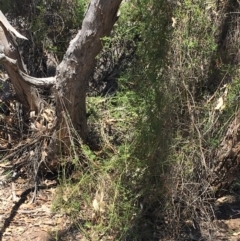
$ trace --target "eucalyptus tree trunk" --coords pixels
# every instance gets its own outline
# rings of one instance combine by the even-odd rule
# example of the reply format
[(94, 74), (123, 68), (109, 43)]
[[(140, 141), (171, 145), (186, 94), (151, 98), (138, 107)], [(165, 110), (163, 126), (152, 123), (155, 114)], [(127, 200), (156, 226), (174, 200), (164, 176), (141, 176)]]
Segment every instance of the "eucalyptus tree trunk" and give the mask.
[(80, 136), (83, 141), (86, 141), (87, 135), (86, 103), (86, 92), (89, 78), (94, 69), (96, 57), (102, 49), (103, 45), (101, 38), (109, 35), (118, 17), (117, 15), (118, 9), (122, 0), (92, 0), (90, 3), (83, 21), (82, 28), (71, 42), (63, 59), (57, 69), (56, 84), (56, 89), (58, 126), (57, 127), (60, 133), (60, 139), (63, 140), (68, 139), (68, 130), (65, 122), (69, 121)]
[[(48, 154), (45, 153), (45, 147), (43, 147), (41, 162), (47, 161), (48, 163), (57, 161), (56, 154), (67, 151), (65, 148), (58, 148), (60, 143), (65, 142), (61, 147), (68, 146), (72, 137), (70, 136), (73, 131), (79, 135), (82, 141), (86, 141), (87, 137), (86, 98), (86, 93), (89, 79), (94, 70), (96, 58), (103, 46), (102, 37), (109, 36), (114, 24), (118, 18), (117, 13), (122, 0), (91, 0), (85, 15), (81, 29), (76, 36), (70, 43), (61, 63), (57, 68), (56, 76), (45, 78), (36, 78), (29, 76), (23, 63), (19, 52), (17, 46), (16, 38), (27, 39), (16, 31), (0, 11), (0, 61), (4, 66), (14, 87), (19, 102), (23, 105), (25, 112), (34, 112), (39, 115), (31, 115), (31, 127), (33, 131), (33, 137), (37, 130), (39, 135), (43, 137), (46, 130), (46, 136), (53, 135), (48, 145)], [(56, 108), (56, 125), (55, 125), (54, 111), (49, 110), (45, 101), (40, 98), (36, 87), (41, 88), (52, 88), (55, 94)], [(39, 117), (52, 123), (45, 124), (38, 122)], [(51, 116), (46, 118), (46, 113)]]
[(89, 78), (94, 69), (96, 57), (102, 49), (103, 45), (101, 38), (109, 35), (118, 17), (117, 13), (122, 0), (91, 0), (85, 15), (81, 29), (75, 38), (71, 41), (62, 61), (58, 67), (56, 76), (48, 78), (36, 78), (29, 76), (20, 56), (15, 39), (16, 37), (26, 39), (13, 28), (3, 14), (0, 11), (0, 60), (3, 64), (15, 89), (18, 100), (22, 103), (25, 110), (30, 111), (40, 112), (43, 101), (39, 98), (38, 93), (34, 86), (39, 87), (51, 87), (55, 85), (57, 122), (58, 137), (62, 141), (67, 141), (69, 137), (69, 124), (80, 136), (84, 142), (87, 136), (86, 101), (86, 92)]

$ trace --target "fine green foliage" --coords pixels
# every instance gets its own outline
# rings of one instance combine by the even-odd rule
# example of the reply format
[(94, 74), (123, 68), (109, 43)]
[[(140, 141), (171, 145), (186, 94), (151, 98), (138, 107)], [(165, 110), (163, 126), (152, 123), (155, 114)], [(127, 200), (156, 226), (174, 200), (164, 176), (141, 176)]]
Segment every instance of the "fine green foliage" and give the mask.
[[(82, 146), (80, 159), (76, 162), (77, 179), (73, 181), (66, 178), (61, 179), (62, 183), (55, 204), (56, 208), (68, 213), (75, 220), (79, 219), (78, 226), (87, 239), (98, 240), (102, 237), (114, 240), (154, 240), (154, 233), (159, 239), (164, 233), (165, 237), (174, 237), (179, 240), (180, 236), (188, 229), (193, 228), (192, 222), (199, 232), (206, 228), (206, 237), (210, 228), (200, 227), (200, 220), (195, 206), (204, 207), (203, 218), (207, 224), (211, 220), (212, 214), (210, 205), (206, 205), (206, 199), (211, 197), (212, 193), (209, 189), (205, 190), (203, 195), (199, 198), (198, 193), (202, 191), (203, 183), (208, 172), (205, 168), (207, 155), (205, 151), (206, 143), (211, 144), (209, 150), (217, 146), (219, 138), (211, 135), (215, 130), (211, 116), (215, 111), (212, 102), (207, 103), (208, 97), (212, 95), (213, 86), (208, 88), (209, 69), (217, 54), (217, 47), (216, 40), (217, 30), (210, 20), (210, 14), (214, 7), (207, 4), (203, 1), (183, 1), (180, 5), (160, 0), (127, 2), (122, 5), (120, 18), (114, 30), (113, 36), (103, 39), (105, 50), (110, 52), (113, 60), (117, 60), (114, 50), (114, 46), (121, 46), (124, 51), (133, 55), (130, 62), (122, 68), (118, 79), (119, 89), (115, 95), (102, 97), (89, 97), (87, 101), (89, 116), (90, 135), (97, 152), (87, 146)], [(166, 232), (156, 234), (156, 230), (165, 228), (164, 222), (168, 223)], [(198, 168), (204, 170), (199, 173)]]
[[(87, 105), (89, 134), (87, 143), (83, 143), (69, 123), (68, 124), (71, 143), (68, 156), (61, 156), (61, 167), (59, 171), (59, 185), (53, 206), (53, 211), (67, 214), (86, 240), (125, 240), (129, 241), (152, 240), (187, 240), (198, 235), (204, 240), (216, 240), (213, 205), (211, 201), (215, 198), (215, 188), (212, 184), (213, 171), (218, 160), (213, 160), (228, 125), (239, 108), (238, 103), (240, 89), (238, 56), (234, 53), (240, 48), (238, 39), (240, 35), (234, 23), (236, 16), (225, 14), (237, 7), (230, 1), (227, 7), (218, 3), (220, 1), (190, 0), (175, 1), (167, 0), (133, 0), (123, 2), (121, 6), (121, 15), (115, 26), (111, 36), (102, 38), (103, 52), (97, 57), (94, 75), (96, 84), (91, 78), (89, 87), (98, 88), (94, 93), (90, 90), (87, 97)], [(88, 1), (84, 0), (44, 1), (38, 0), (32, 9), (29, 22), (34, 44), (43, 50), (56, 53), (61, 58), (67, 44), (81, 24)], [(99, 86), (110, 79), (117, 81), (117, 87), (103, 91)], [(7, 1), (3, 8), (8, 8)]]
[(132, 190), (138, 182), (140, 170), (135, 170), (136, 167), (135, 160), (130, 161), (130, 154), (134, 141), (134, 131), (133, 126), (137, 118), (137, 113), (128, 102), (134, 97), (134, 93), (130, 93), (107, 98), (91, 97), (88, 100), (88, 108), (92, 110), (92, 114), (89, 118), (89, 123), (94, 132), (99, 135), (94, 137), (99, 144), (100, 148), (96, 151), (91, 150), (87, 145), (81, 145), (81, 156), (78, 160), (74, 160), (74, 172), (70, 178), (65, 175), (60, 176), (61, 186), (56, 197), (54, 207), (55, 210), (60, 210), (70, 215), (87, 240), (99, 240), (100, 236), (108, 237), (112, 236), (116, 240), (121, 240), (124, 236), (131, 225), (131, 221), (136, 211), (135, 203), (137, 197), (133, 194)]

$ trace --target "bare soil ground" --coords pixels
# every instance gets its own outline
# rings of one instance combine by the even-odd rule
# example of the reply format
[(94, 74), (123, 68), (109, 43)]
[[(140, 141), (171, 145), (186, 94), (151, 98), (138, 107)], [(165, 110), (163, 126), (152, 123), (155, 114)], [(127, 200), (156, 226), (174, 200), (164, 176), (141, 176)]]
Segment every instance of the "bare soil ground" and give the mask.
[[(52, 212), (52, 204), (57, 185), (56, 181), (45, 181), (40, 185), (35, 202), (32, 202), (34, 188), (31, 185), (27, 179), (18, 178), (16, 181), (0, 185), (0, 229), (0, 240), (5, 241), (53, 241), (58, 240), (62, 241), (85, 240), (77, 229), (71, 226), (70, 219), (65, 215)], [(240, 240), (240, 196), (236, 194), (226, 196), (217, 200), (216, 209), (217, 222), (219, 229), (219, 234), (216, 240), (223, 241), (236, 241)]]
[(36, 241), (73, 240), (83, 240), (79, 232), (70, 226), (70, 222), (67, 216), (59, 214), (54, 214), (52, 211), (52, 204), (53, 198), (56, 188), (56, 181), (45, 181), (45, 183), (41, 185), (37, 194), (36, 202), (32, 202), (33, 192), (34, 188), (30, 186), (27, 180), (19, 178), (14, 182), (0, 185), (0, 200), (1, 198), (0, 207), (0, 240), (5, 241)]
[(239, 241), (240, 239), (240, 195), (236, 193), (234, 194), (225, 196), (217, 200), (216, 205), (216, 216), (218, 220), (215, 221), (217, 222), (219, 229), (219, 240), (224, 241)]

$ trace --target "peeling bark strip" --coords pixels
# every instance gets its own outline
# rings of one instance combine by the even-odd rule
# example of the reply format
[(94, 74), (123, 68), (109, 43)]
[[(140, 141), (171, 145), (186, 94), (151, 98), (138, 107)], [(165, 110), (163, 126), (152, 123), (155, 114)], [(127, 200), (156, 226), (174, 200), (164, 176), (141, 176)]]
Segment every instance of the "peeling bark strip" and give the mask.
[(0, 60), (7, 72), (15, 90), (17, 98), (23, 105), (24, 111), (35, 111), (35, 113), (38, 113), (42, 102), (38, 95), (37, 90), (33, 86), (44, 88), (48, 88), (52, 87), (55, 83), (56, 79), (55, 77), (45, 78), (35, 78), (28, 75), (28, 74), (17, 47), (17, 44), (15, 40), (16, 37), (27, 40), (28, 39), (16, 31), (11, 25), (0, 10)]
[(212, 187), (214, 187), (217, 192), (217, 196), (220, 196), (223, 191), (229, 188), (229, 187), (240, 172), (240, 112), (238, 112), (233, 120), (229, 126), (225, 135), (213, 158), (212, 159), (213, 173), (211, 177), (209, 177), (210, 182)]
[(87, 137), (86, 103), (86, 90), (89, 78), (94, 68), (96, 56), (98, 55), (102, 48), (101, 38), (110, 34), (113, 26), (117, 19), (117, 12), (122, 0), (92, 0), (89, 6), (82, 24), (82, 28), (78, 33), (76, 37), (72, 40), (64, 57), (57, 69), (56, 83), (57, 103), (57, 115), (59, 119), (58, 124), (58, 130), (60, 130), (60, 139), (63, 139), (67, 138), (68, 134), (64, 124), (65, 111), (70, 118), (73, 126), (80, 135), (83, 140), (85, 141)]
[[(17, 48), (17, 44), (15, 40), (15, 36), (20, 38), (27, 39), (16, 31), (10, 24), (0, 10), (0, 42), (1, 58), (3, 61), (3, 65), (6, 70), (13, 85), (16, 93), (17, 98), (22, 104), (25, 111), (33, 110), (38, 114), (39, 108), (40, 100), (35, 89), (24, 81), (22, 76), (21, 76), (19, 71), (24, 73), (28, 73), (24, 65), (21, 57)], [(13, 69), (13, 65), (15, 66)]]
[(5, 26), (6, 30), (10, 33), (12, 33), (17, 37), (23, 39), (28, 40), (25, 36), (21, 35), (17, 30), (16, 32), (16, 29), (11, 26), (11, 25), (1, 11), (0, 12), (0, 19), (1, 23)]

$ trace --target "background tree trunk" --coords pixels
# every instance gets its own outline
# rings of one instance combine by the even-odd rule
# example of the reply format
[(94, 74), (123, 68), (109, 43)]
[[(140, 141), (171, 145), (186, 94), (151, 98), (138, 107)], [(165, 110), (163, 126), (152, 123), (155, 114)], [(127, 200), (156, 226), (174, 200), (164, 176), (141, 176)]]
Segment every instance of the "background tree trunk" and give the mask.
[(56, 90), (57, 108), (56, 108), (58, 120), (57, 128), (59, 132), (59, 136), (62, 141), (68, 139), (68, 131), (65, 124), (67, 114), (67, 119), (72, 122), (72, 125), (81, 137), (84, 142), (87, 138), (86, 100), (86, 91), (89, 78), (94, 69), (96, 57), (102, 49), (103, 45), (101, 38), (105, 36), (109, 35), (117, 18), (117, 12), (122, 0), (92, 0), (89, 5), (82, 25), (82, 29), (78, 32), (77, 36), (71, 41), (63, 60), (57, 68), (56, 85)]
[(209, 177), (210, 182), (212, 187), (217, 191), (216, 195), (221, 196), (230, 186), (240, 172), (240, 112), (238, 112), (229, 126), (226, 133), (223, 138), (218, 148), (211, 159), (212, 165), (212, 171)]

